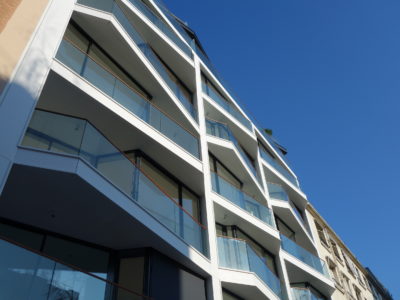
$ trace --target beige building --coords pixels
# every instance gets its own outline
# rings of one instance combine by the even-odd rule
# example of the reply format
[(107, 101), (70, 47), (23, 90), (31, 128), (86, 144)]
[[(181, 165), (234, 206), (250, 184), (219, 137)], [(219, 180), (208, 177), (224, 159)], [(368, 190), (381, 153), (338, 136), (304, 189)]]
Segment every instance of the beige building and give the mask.
[(32, 37), (32, 35), (40, 20), (44, 12), (49, 1), (47, 0), (0, 0), (0, 83), (0, 94), (8, 82), (24, 51)]
[(353, 300), (365, 300), (374, 299), (366, 277), (367, 272), (357, 259), (347, 247), (341, 239), (321, 216), (310, 203), (307, 208), (307, 214), (310, 218), (310, 224), (313, 235), (317, 240), (315, 242), (317, 246), (320, 257), (326, 261), (331, 276), (335, 284), (336, 289), (332, 296), (332, 300), (340, 300), (344, 299)]

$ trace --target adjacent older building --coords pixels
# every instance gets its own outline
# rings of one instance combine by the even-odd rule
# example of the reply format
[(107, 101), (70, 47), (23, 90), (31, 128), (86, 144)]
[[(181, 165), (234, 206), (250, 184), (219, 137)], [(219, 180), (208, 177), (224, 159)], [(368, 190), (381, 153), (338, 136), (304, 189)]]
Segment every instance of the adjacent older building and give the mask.
[(148, 299), (164, 300), (295, 299), (326, 299), (343, 297), (372, 300), (362, 267), (311, 207), (297, 177), (285, 159), (286, 150), (250, 118), (220, 79), (194, 32), (157, 0), (21, 0), (17, 1), (0, 1), (0, 74), (2, 78), (0, 106), (0, 299), (24, 300), (29, 299), (129, 300)]
[[(309, 217), (311, 230), (315, 239), (318, 248), (319, 254), (327, 263), (332, 280), (333, 279), (336, 289), (332, 296), (333, 300), (340, 300), (344, 299), (351, 300), (362, 300), (379, 299), (378, 295), (382, 295), (382, 299), (392, 299), (384, 297), (390, 295), (382, 285), (376, 280), (369, 270), (362, 266), (356, 257), (335, 232), (310, 203), (307, 207), (307, 214)], [(371, 287), (371, 282), (375, 283)]]

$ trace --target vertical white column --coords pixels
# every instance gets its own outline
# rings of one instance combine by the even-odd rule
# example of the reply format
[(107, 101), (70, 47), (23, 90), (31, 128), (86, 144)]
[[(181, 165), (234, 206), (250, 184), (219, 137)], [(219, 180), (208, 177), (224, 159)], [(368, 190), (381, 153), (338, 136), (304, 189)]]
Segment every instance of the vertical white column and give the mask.
[(202, 96), (201, 76), (200, 61), (196, 55), (194, 59), (195, 64), (196, 80), (196, 96), (197, 102), (200, 133), (200, 137), (201, 155), (203, 163), (204, 185), (204, 198), (202, 210), (203, 214), (203, 223), (207, 226), (209, 250), (209, 254), (211, 263), (211, 277), (207, 283), (207, 299), (218, 300), (222, 300), (222, 290), (220, 281), (218, 277), (218, 255), (216, 235), (215, 219), (213, 201), (211, 197), (211, 192), (212, 192), (210, 171), (208, 149), (206, 137), (206, 128), (204, 106), (204, 102)]
[(51, 63), (72, 13), (75, 2), (75, 0), (51, 0), (48, 5), (21, 59), (0, 100), (0, 193), (1, 193), (12, 165), (17, 148), (24, 133), (33, 112), (50, 69)]
[(290, 282), (285, 262), (283, 257), (282, 256), (282, 250), (281, 249), (278, 255), (278, 269), (279, 275), (281, 279), (281, 287), (283, 295), (283, 299), (291, 300), (292, 299)]

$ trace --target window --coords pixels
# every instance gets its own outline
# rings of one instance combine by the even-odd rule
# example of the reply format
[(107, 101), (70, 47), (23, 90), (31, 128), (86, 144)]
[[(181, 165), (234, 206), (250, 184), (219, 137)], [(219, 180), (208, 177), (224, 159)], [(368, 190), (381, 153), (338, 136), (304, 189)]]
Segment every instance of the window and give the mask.
[(315, 220), (315, 223), (318, 234), (320, 241), (325, 245), (329, 247), (328, 241), (327, 241), (323, 227), (318, 223)]
[(280, 232), (281, 233), (290, 239), (294, 241), (296, 241), (295, 236), (295, 232), (285, 223), (277, 216), (275, 215), (276, 224), (278, 229)]
[(367, 289), (370, 290), (370, 286), (368, 281), (366, 277), (363, 275), (361, 276), (363, 276), (363, 280)]
[(358, 281), (361, 285), (365, 287), (362, 277), (360, 273), (360, 272), (356, 266), (354, 266), (356, 272), (356, 276), (358, 280)]
[(291, 285), (292, 295), (293, 299), (298, 300), (308, 299), (319, 300), (326, 300), (327, 298), (320, 292), (308, 283), (295, 283)]
[(331, 238), (330, 239), (330, 243), (332, 247), (334, 253), (336, 257), (339, 261), (342, 261), (342, 259), (339, 252), (338, 247), (335, 241)]
[(192, 93), (186, 86), (176, 75), (171, 69), (161, 58), (156, 52), (152, 49), (155, 55), (169, 78), (176, 86), (179, 89), (178, 94), (191, 104), (193, 104), (193, 97)]
[(209, 156), (210, 168), (211, 172), (213, 172), (232, 185), (239, 189), (241, 189), (242, 185), (242, 182), (229, 170), (221, 163), (211, 154)]
[(342, 272), (344, 286), (347, 294), (350, 296), (350, 300), (351, 298), (352, 300), (353, 296), (350, 283), (348, 276), (347, 278)]
[(218, 235), (226, 236), (243, 240), (247, 241), (246, 242), (251, 248), (264, 262), (269, 269), (277, 276), (278, 276), (275, 260), (275, 256), (259, 244), (252, 238), (242, 230), (236, 226), (225, 226), (220, 224), (216, 224), (216, 229)]
[(109, 259), (109, 254), (108, 252), (91, 247), (78, 243), (69, 241), (64, 239), (51, 236), (47, 236), (43, 248), (43, 252), (64, 262), (71, 264), (89, 272), (105, 279), (107, 278)]
[(342, 254), (344, 258), (346, 266), (347, 269), (350, 274), (355, 278), (357, 278), (357, 272), (356, 268), (351, 260), (345, 253), (342, 248)]
[[(145, 256), (139, 256), (137, 257), (126, 257), (121, 258), (119, 264), (118, 279), (118, 283), (123, 286), (133, 291), (143, 291), (145, 276)], [(118, 295), (117, 299), (119, 300), (130, 299), (132, 296), (123, 289), (118, 289), (117, 291)]]
[(354, 291), (355, 291), (356, 299), (359, 300), (363, 300), (361, 293), (361, 290), (355, 285), (353, 285)]
[(289, 200), (289, 202), (295, 213), (300, 220), (304, 225), (304, 215), (302, 211), (298, 206), (293, 203), (293, 201)]
[[(77, 241), (68, 239), (61, 237), (57, 237), (47, 233), (33, 229), (27, 229), (8, 224), (0, 223), (0, 235), (31, 249), (41, 252), (49, 256), (57, 259), (63, 262), (67, 263), (105, 279), (107, 278), (110, 254), (106, 251)], [(75, 271), (71, 269), (64, 269), (67, 278), (69, 274), (73, 274)], [(18, 258), (19, 261), (15, 268), (19, 268), (20, 263), (26, 263), (23, 259)], [(33, 255), (29, 254), (29, 257), (34, 257)]]
[(329, 269), (332, 276), (332, 277), (339, 286), (341, 286), (343, 285), (342, 280), (338, 271), (337, 265), (328, 257), (326, 257), (326, 261), (328, 262)]
[(142, 97), (150, 100), (151, 97), (133, 77), (129, 74), (109, 55), (90, 38), (79, 26), (74, 23), (70, 23), (67, 28), (63, 39), (65, 39), (91, 58), (85, 63), (86, 66), (79, 71), (87, 76), (97, 76), (97, 80), (102, 80), (102, 85), (104, 89), (108, 84), (111, 90), (111, 83), (105, 81), (107, 76), (101, 79), (98, 75), (90, 73), (96, 70), (101, 73), (105, 72), (95, 66), (94, 62), (113, 74), (130, 88)]
[[(142, 154), (138, 153), (136, 156), (139, 163), (140, 169), (148, 176), (164, 191), (177, 203), (182, 207), (192, 216), (199, 221), (201, 215), (199, 206), (200, 204), (200, 198), (196, 195), (185, 186), (181, 182), (177, 180), (165, 171), (157, 167), (156, 164), (151, 161)], [(146, 186), (139, 185), (139, 193), (146, 193)], [(142, 192), (141, 188), (145, 189)]]

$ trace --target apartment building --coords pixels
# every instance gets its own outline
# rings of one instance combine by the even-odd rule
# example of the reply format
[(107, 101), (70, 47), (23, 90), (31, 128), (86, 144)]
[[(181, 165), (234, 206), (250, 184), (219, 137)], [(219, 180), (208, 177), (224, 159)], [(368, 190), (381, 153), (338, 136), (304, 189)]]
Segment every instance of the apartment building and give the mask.
[(320, 255), (327, 263), (330, 275), (334, 282), (336, 289), (332, 296), (332, 300), (341, 299), (355, 300), (384, 299), (393, 300), (389, 292), (379, 281), (371, 271), (363, 266), (329, 225), (310, 203), (307, 207), (307, 215), (310, 221), (311, 230), (315, 239)]
[(195, 33), (157, 0), (42, 0), (38, 1), (14, 0), (0, 3), (9, 4), (1, 17), (0, 50), (8, 55), (0, 58), (2, 82), (0, 105), (0, 229), (0, 299), (119, 299), (181, 299), (185, 300), (222, 299), (330, 299), (337, 291), (336, 280), (329, 273), (325, 259), (328, 254), (322, 255), (315, 230), (307, 212), (308, 201), (285, 158), (286, 150), (251, 119), (226, 87), (210, 62)]

